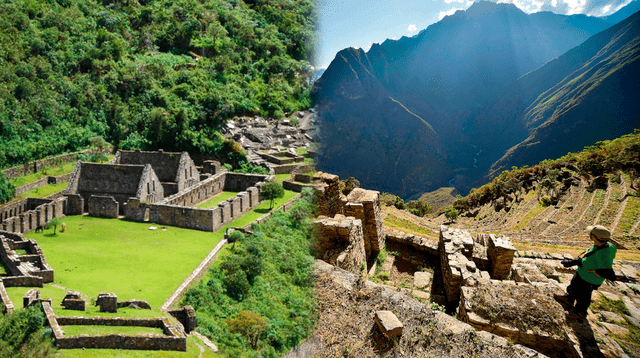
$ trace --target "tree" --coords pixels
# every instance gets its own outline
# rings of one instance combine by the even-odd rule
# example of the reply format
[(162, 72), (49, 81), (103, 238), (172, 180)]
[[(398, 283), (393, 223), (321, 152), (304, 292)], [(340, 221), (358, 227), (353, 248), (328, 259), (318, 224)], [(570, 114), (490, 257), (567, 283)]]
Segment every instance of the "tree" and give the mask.
[(61, 221), (59, 218), (55, 217), (54, 217), (45, 225), (45, 229), (50, 229), (52, 226), (54, 229), (54, 235), (56, 234), (56, 230), (58, 225), (61, 225)]
[(239, 312), (236, 319), (227, 319), (226, 321), (230, 332), (235, 333), (239, 333), (247, 337), (253, 349), (257, 349), (257, 342), (261, 334), (266, 331), (268, 324), (265, 318), (264, 318), (257, 313), (243, 310)]
[(454, 208), (451, 206), (449, 206), (445, 211), (445, 216), (450, 222), (454, 222), (458, 217), (458, 211)]
[(15, 189), (14, 185), (10, 183), (10, 182), (5, 175), (4, 172), (0, 172), (0, 203), (6, 202), (12, 199), (13, 199), (15, 193)]
[(283, 186), (279, 183), (274, 181), (275, 182), (269, 182), (262, 185), (260, 193), (260, 200), (270, 200), (270, 209), (273, 208), (275, 198), (282, 198), (284, 195), (284, 190)]

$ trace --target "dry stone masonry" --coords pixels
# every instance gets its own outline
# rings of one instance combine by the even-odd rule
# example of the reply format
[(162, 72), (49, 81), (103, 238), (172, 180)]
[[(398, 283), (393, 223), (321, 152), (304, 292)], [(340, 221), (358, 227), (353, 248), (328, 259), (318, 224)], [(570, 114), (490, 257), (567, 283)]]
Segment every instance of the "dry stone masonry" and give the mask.
[[(57, 347), (61, 349), (95, 348), (106, 349), (156, 350), (181, 351), (186, 351), (186, 336), (181, 329), (175, 326), (166, 318), (146, 318), (142, 319), (132, 318), (80, 317), (66, 317), (56, 316), (50, 302), (42, 301), (42, 307), (55, 338)], [(92, 336), (85, 335), (77, 336), (66, 336), (63, 328), (67, 325), (92, 325), (115, 326), (130, 326), (159, 328), (163, 329), (163, 335), (156, 335), (150, 334), (135, 336), (130, 336), (118, 334), (114, 335)]]
[(338, 214), (333, 218), (329, 218), (321, 215), (316, 222), (320, 236), (317, 241), (319, 255), (327, 262), (338, 267), (352, 272), (357, 273), (362, 271), (362, 266), (366, 261), (365, 245), (363, 236), (362, 221), (354, 218)]
[(85, 311), (85, 307), (86, 303), (84, 299), (82, 299), (81, 294), (77, 292), (72, 291), (68, 291), (62, 301), (61, 306), (68, 310), (72, 310)]
[(385, 239), (382, 229), (383, 221), (382, 223), (381, 213), (379, 192), (359, 188), (355, 188), (347, 197), (347, 202), (344, 208), (345, 215), (352, 216), (363, 221), (363, 231), (365, 239), (365, 249), (368, 257), (374, 252), (378, 252), (384, 247)]
[(64, 217), (67, 212), (68, 199), (64, 198), (50, 199), (29, 198), (4, 206), (0, 211), (0, 230), (11, 233), (26, 233), (34, 230), (38, 227), (42, 227), (54, 217)]

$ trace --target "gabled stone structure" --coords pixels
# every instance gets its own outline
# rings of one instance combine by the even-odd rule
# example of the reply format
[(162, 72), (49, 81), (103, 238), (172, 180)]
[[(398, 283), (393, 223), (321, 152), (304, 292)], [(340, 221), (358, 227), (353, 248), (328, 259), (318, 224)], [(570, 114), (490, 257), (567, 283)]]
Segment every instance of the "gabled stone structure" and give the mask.
[(169, 196), (182, 191), (200, 182), (200, 174), (195, 164), (187, 152), (164, 152), (163, 150), (155, 151), (121, 151), (117, 152), (114, 160), (116, 164), (139, 165), (143, 165), (150, 164), (154, 171), (157, 175), (164, 189), (164, 195)]
[(87, 163), (79, 161), (71, 177), (65, 193), (69, 199), (69, 213), (80, 213), (91, 210), (96, 216), (115, 217), (119, 214), (124, 214), (124, 206), (131, 197), (144, 202), (154, 203), (164, 199), (164, 191), (160, 180), (150, 164), (142, 165), (101, 164)]

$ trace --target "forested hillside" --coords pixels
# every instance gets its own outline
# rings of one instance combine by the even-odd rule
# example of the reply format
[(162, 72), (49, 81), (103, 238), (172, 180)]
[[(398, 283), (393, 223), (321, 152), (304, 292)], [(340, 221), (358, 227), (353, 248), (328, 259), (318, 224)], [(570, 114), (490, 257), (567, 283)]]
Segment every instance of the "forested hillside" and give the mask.
[(207, 154), (239, 149), (223, 139), (218, 130), (226, 119), (243, 114), (255, 114), (282, 117), (287, 112), (310, 107), (307, 59), (313, 47), (314, 3), (309, 0), (266, 0), (156, 1), (32, 0), (18, 0), (0, 3), (0, 161), (2, 167), (88, 146), (90, 137), (101, 136), (120, 148), (183, 150)]

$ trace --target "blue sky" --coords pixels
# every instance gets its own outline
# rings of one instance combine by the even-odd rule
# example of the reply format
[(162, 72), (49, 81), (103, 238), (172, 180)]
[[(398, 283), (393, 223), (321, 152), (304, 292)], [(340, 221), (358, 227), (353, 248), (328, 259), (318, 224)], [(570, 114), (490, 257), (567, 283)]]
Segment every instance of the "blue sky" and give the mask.
[[(403, 36), (414, 36), (421, 30), (458, 10), (465, 10), (474, 2), (470, 0), (319, 0), (318, 49), (316, 67), (327, 67), (338, 51), (350, 47), (358, 47), (368, 50), (373, 43), (380, 43), (389, 38), (398, 39)], [(495, 2), (511, 2), (527, 13), (542, 11), (550, 11), (560, 14), (585, 14), (593, 16), (608, 16), (632, 1), (630, 0), (508, 0)]]

